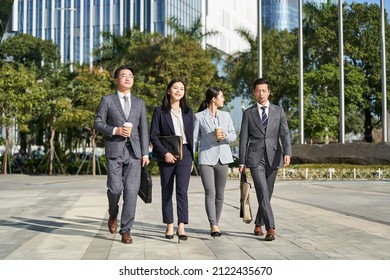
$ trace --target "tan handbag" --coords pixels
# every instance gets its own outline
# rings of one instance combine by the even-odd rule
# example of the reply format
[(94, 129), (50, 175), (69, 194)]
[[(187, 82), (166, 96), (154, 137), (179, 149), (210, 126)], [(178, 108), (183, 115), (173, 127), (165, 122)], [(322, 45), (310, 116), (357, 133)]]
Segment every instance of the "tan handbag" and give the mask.
[(250, 194), (251, 184), (247, 182), (246, 174), (242, 172), (240, 182), (240, 217), (243, 218), (243, 222), (247, 223), (247, 224), (251, 222), (253, 220), (250, 203)]

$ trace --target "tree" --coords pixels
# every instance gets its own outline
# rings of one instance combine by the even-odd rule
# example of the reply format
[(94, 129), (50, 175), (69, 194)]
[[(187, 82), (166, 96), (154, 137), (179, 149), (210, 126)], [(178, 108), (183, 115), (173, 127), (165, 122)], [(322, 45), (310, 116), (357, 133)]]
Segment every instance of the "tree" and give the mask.
[[(377, 5), (357, 4), (350, 5), (344, 5), (345, 10), (344, 17), (344, 37), (345, 47), (344, 51), (345, 85), (344, 89), (345, 97), (345, 126), (347, 131), (364, 132), (366, 142), (373, 142), (372, 131), (380, 122), (380, 118), (375, 124), (374, 119), (382, 114), (380, 105), (381, 77), (380, 48), (380, 12)], [(321, 113), (333, 111), (328, 106), (338, 106), (332, 101), (335, 97), (338, 101), (339, 84), (338, 27), (338, 7), (329, 2), (320, 6), (313, 4), (306, 4), (304, 8), (305, 16), (304, 27), (305, 49), (305, 83), (308, 87), (311, 102), (307, 103), (310, 114), (305, 114), (305, 123), (313, 123), (318, 120), (314, 109), (309, 106), (318, 106), (322, 108)], [(330, 130), (329, 135), (338, 136), (337, 127), (333, 122), (321, 128)], [(325, 88), (330, 95), (332, 99), (323, 98)], [(330, 80), (315, 76), (322, 75), (331, 79)], [(387, 35), (390, 30), (387, 23)], [(309, 136), (312, 130), (308, 128)], [(361, 125), (363, 119), (365, 125)], [(317, 128), (321, 127), (317, 122)]]
[[(49, 74), (58, 60), (58, 57), (56, 56), (57, 50), (56, 46), (50, 41), (46, 41), (28, 34), (21, 33), (7, 39), (0, 44), (0, 65), (11, 63), (18, 63), (25, 66), (26, 70), (31, 69), (37, 73), (37, 79), (43, 80), (45, 76)], [(19, 131), (21, 150), (26, 151), (28, 150), (28, 139), (29, 135), (24, 131)], [(28, 127), (33, 127), (35, 123), (30, 123)]]
[(26, 69), (24, 66), (17, 63), (8, 63), (2, 65), (0, 69), (0, 127), (4, 127), (6, 132), (6, 140), (3, 163), (4, 168), (3, 172), (7, 175), (7, 167), (10, 144), (10, 128), (15, 124), (17, 124), (20, 131), (28, 132), (28, 123), (37, 111), (37, 106), (42, 100), (42, 86), (37, 77), (37, 73), (31, 69)]
[(102, 32), (103, 40), (102, 45), (93, 51), (94, 55), (96, 56), (96, 60), (95, 64), (101, 66), (108, 71), (113, 74), (116, 68), (117, 68), (121, 65), (129, 63), (128, 59), (129, 53), (130, 48), (134, 45), (136, 45), (148, 39), (153, 34), (143, 33), (136, 29), (126, 29), (123, 35), (107, 32)]
[(205, 33), (202, 33), (203, 29), (202, 31), (201, 17), (198, 17), (190, 27), (188, 28), (181, 24), (178, 18), (176, 17), (171, 17), (171, 18), (167, 20), (167, 25), (174, 30), (174, 34), (178, 36), (183, 36), (191, 38), (199, 42), (201, 42), (201, 41), (204, 37), (211, 36), (218, 34), (218, 32), (216, 31), (211, 30)]
[[(296, 94), (298, 86), (298, 81), (297, 72), (298, 68), (296, 51), (297, 49), (297, 38), (296, 34), (286, 31), (268, 30), (263, 30), (263, 63), (263, 76), (269, 79), (271, 83), (271, 91), (270, 100), (275, 103), (283, 106), (290, 121), (297, 104)], [(258, 76), (258, 50), (257, 37), (244, 29), (238, 29), (237, 31), (248, 43), (250, 47), (247, 51), (240, 51), (228, 57), (224, 69), (227, 74), (227, 81), (232, 85), (235, 90), (235, 96), (241, 96), (255, 100), (252, 94), (254, 81)]]
[(257, 38), (246, 29), (238, 29), (237, 32), (242, 38), (246, 40), (250, 47), (247, 51), (239, 51), (227, 57), (224, 69), (224, 71), (227, 75), (227, 81), (231, 84), (234, 89), (234, 95), (237, 96), (250, 97), (252, 90), (252, 84), (258, 72), (257, 65), (258, 60), (257, 49)]
[(10, 61), (17, 62), (24, 65), (26, 67), (30, 67), (34, 66), (42, 72), (39, 73), (41, 77), (45, 72), (50, 71), (58, 60), (57, 53), (57, 49), (53, 42), (41, 39), (28, 34), (21, 33), (17, 35), (9, 38), (1, 43), (0, 48), (0, 63), (6, 63)]
[[(176, 35), (164, 37), (157, 33), (151, 34), (141, 32), (137, 30), (128, 31), (128, 37), (124, 37), (112, 35), (112, 39), (107, 41), (104, 45), (97, 49), (95, 53), (99, 55), (98, 61), (112, 73), (118, 65), (129, 62), (130, 61), (135, 71), (135, 83), (133, 93), (145, 99), (149, 120), (155, 106), (160, 106), (167, 83), (173, 78), (181, 78), (188, 84), (187, 91), (187, 96), (190, 106), (196, 110), (200, 103), (204, 98), (205, 91), (209, 85), (221, 86), (226, 92), (226, 97), (229, 99), (230, 87), (222, 78), (218, 77), (218, 72), (216, 66), (213, 62), (217, 57), (214, 50), (202, 49), (199, 32), (195, 31), (197, 27), (191, 29), (191, 32), (185, 32), (183, 27)], [(114, 64), (112, 60), (116, 61)]]
[[(346, 62), (363, 75), (363, 77), (358, 84), (362, 97), (358, 100), (357, 104), (361, 109), (364, 120), (364, 129), (365, 141), (369, 142), (373, 142), (373, 138), (372, 133), (373, 129), (381, 123), (382, 116), (388, 112), (382, 112), (381, 107), (382, 100), (381, 89), (381, 63), (380, 10), (378, 5), (371, 5), (353, 3), (345, 8), (345, 54), (348, 58)], [(386, 41), (388, 42), (390, 38), (390, 27), (386, 15), (385, 23)], [(386, 49), (387, 65), (390, 61), (390, 47), (387, 43)], [(387, 77), (389, 77), (390, 72), (387, 66)]]
[(72, 73), (70, 73), (68, 67), (62, 66), (52, 71), (50, 75), (46, 76), (43, 82), (45, 88), (44, 90), (45, 98), (40, 107), (40, 119), (49, 129), (50, 133), (49, 142), (50, 146), (49, 169), (49, 175), (53, 175), (53, 165), (55, 153), (55, 138), (57, 130), (65, 130), (66, 126), (64, 124), (63, 118), (65, 118), (65, 113), (73, 109), (70, 96), (70, 91), (68, 88)]
[(93, 126), (94, 124), (94, 118), (96, 109), (103, 95), (105, 95), (114, 91), (108, 71), (105, 71), (95, 67), (93, 68), (81, 67), (76, 69), (76, 75), (71, 84), (72, 92), (72, 109), (64, 113), (62, 120), (64, 122), (76, 129), (81, 130), (85, 130), (87, 131), (92, 144), (92, 175), (96, 175), (96, 141), (97, 133)]

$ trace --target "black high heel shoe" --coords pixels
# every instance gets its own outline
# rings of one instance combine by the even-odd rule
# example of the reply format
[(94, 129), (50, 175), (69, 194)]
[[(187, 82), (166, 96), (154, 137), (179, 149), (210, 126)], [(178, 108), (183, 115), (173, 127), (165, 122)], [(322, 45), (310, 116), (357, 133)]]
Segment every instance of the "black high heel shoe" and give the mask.
[(214, 240), (216, 237), (220, 237), (222, 235), (221, 232), (217, 231), (212, 232), (210, 234), (212, 238), (213, 236)]
[[(167, 234), (168, 230), (168, 225), (165, 232), (165, 238), (168, 239), (173, 239), (174, 235), (172, 232), (172, 234)], [(172, 231), (173, 233), (173, 228), (172, 227)]]
[(165, 234), (165, 238), (168, 239), (173, 239), (174, 235), (172, 234), (173, 235)]
[(186, 241), (188, 238), (188, 236), (184, 234), (179, 234), (178, 230), (176, 233), (176, 234), (178, 237), (178, 243), (180, 243), (180, 240)]

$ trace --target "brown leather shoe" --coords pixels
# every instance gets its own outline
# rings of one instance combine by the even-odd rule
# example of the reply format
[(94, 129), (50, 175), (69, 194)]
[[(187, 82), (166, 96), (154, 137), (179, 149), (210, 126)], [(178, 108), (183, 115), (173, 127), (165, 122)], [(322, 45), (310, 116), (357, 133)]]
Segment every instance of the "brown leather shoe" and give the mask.
[(267, 234), (265, 238), (265, 241), (271, 241), (275, 240), (275, 232), (274, 228), (270, 228), (267, 232)]
[(117, 217), (109, 217), (108, 222), (108, 228), (110, 232), (111, 233), (115, 233), (117, 229)]
[(261, 226), (255, 226), (254, 233), (254, 235), (259, 236), (263, 236), (264, 234), (262, 230)]
[(132, 238), (130, 234), (130, 232), (126, 232), (122, 234), (122, 243), (129, 244), (131, 244), (133, 242)]

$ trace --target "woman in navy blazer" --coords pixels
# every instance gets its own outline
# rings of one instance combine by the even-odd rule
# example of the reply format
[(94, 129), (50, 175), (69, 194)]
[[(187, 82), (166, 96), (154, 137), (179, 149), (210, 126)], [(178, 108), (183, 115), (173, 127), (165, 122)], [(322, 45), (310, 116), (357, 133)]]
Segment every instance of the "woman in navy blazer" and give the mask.
[[(184, 82), (175, 78), (168, 85), (161, 106), (156, 108), (153, 114), (150, 131), (150, 137), (153, 148), (153, 157), (157, 159), (160, 173), (162, 197), (162, 206), (163, 222), (167, 224), (165, 234), (166, 239), (172, 239), (174, 235), (174, 230), (173, 225), (174, 219), (172, 198), (174, 181), (176, 178), (176, 196), (178, 227), (176, 233), (180, 240), (187, 240), (188, 236), (186, 235), (184, 225), (188, 223), (188, 187), (191, 174), (193, 158), (193, 114), (191, 108), (187, 106), (186, 102), (185, 93), (186, 87)], [(183, 156), (181, 160), (176, 159), (173, 155), (166, 150), (159, 139), (159, 136), (169, 136), (172, 135), (180, 135), (183, 139)]]
[[(219, 87), (210, 87), (206, 93), (206, 99), (201, 105), (194, 119), (194, 147), (199, 150), (198, 161), (202, 181), (205, 191), (205, 203), (206, 211), (210, 225), (210, 235), (215, 238), (221, 235), (218, 225), (222, 210), (226, 182), (228, 170), (228, 163), (234, 162), (229, 144), (236, 140), (236, 134), (230, 114), (226, 112), (217, 109), (224, 106), (224, 98), (223, 93)], [(214, 131), (219, 126), (219, 132)]]

